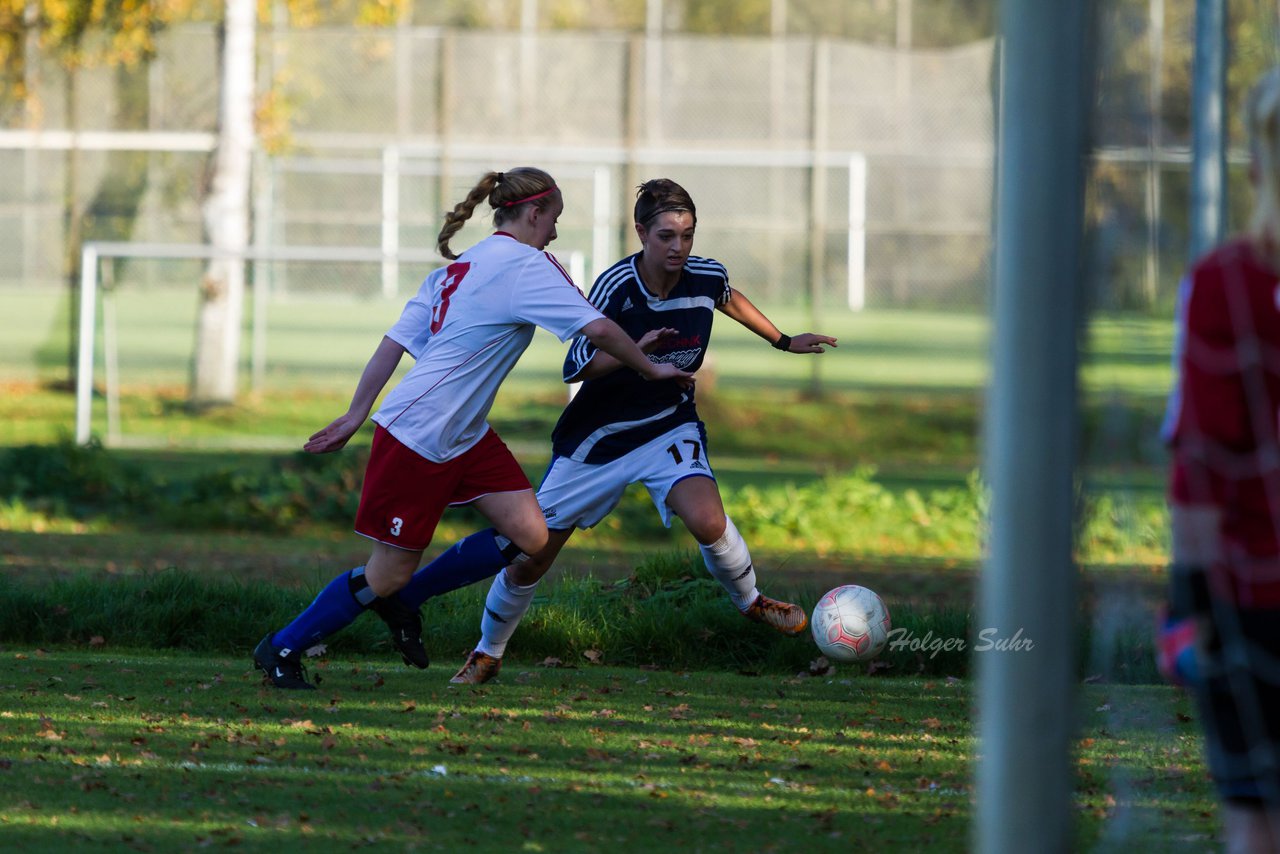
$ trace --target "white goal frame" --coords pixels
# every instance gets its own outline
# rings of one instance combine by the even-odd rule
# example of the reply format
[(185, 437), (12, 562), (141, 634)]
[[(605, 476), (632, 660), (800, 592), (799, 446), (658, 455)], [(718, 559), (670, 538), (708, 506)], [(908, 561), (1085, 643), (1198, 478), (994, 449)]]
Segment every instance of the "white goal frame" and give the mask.
[[(218, 250), (209, 245), (118, 242), (89, 242), (82, 246), (78, 359), (74, 440), (81, 445), (90, 442), (98, 296), (103, 294), (103, 337), (107, 415), (106, 443), (111, 444), (119, 436), (119, 395), (113, 301), (104, 285), (100, 263), (105, 259), (204, 260), (224, 258), (246, 262), (365, 262), (381, 265), (382, 296), (395, 299), (401, 262), (439, 265), (445, 260), (436, 253), (403, 248), (399, 241), (400, 198), (396, 188), (404, 174), (436, 174), (440, 166), (429, 159), (439, 153), (429, 146), (388, 146), (372, 169), (381, 174), (383, 227), (380, 247), (341, 247), (269, 245), (270, 235), (258, 234), (258, 244), (239, 251)], [(662, 165), (792, 166), (813, 169), (845, 168), (848, 174), (846, 303), (851, 311), (862, 311), (866, 304), (867, 156), (862, 152), (718, 150), (596, 149), (549, 149), (535, 153), (591, 180), (593, 192), (591, 279), (617, 254), (610, 249), (617, 237), (611, 217), (613, 193), (611, 167), (632, 162)], [(259, 385), (265, 362), (265, 312), (268, 289), (255, 278), (252, 288), (253, 314), (251, 361), (254, 388)], [(370, 170), (368, 161), (314, 158), (283, 161), (285, 170), (346, 174)], [(570, 275), (582, 289), (588, 285), (584, 252), (566, 253)], [(259, 197), (258, 219), (270, 216), (269, 193), (265, 205)], [(472, 150), (467, 160), (480, 158), (491, 152)], [(121, 144), (120, 139), (102, 140), (104, 146)], [(0, 149), (7, 140), (0, 135)]]
[[(386, 263), (390, 261), (440, 265), (444, 260), (438, 253), (404, 250), (391, 259), (379, 249), (360, 247), (317, 247), (307, 246), (249, 247), (241, 251), (220, 250), (205, 244), (156, 244), (121, 242), (90, 242), (83, 246), (81, 256), (78, 361), (76, 380), (75, 441), (82, 446), (90, 441), (99, 292), (103, 291), (103, 340), (106, 377), (104, 392), (107, 404), (108, 438), (117, 434), (119, 392), (115, 353), (116, 348), (113, 304), (107, 291), (101, 287), (100, 262), (105, 259), (124, 258), (142, 258), (156, 260), (208, 260), (226, 258), (244, 262), (349, 262)], [(269, 289), (256, 278), (251, 288), (254, 305), (252, 335), (252, 364), (255, 377), (261, 374), (266, 350), (265, 307)]]
[[(116, 322), (111, 291), (104, 287), (100, 266), (103, 259), (130, 258), (154, 260), (210, 260), (216, 258), (230, 258), (244, 263), (261, 262), (360, 262), (398, 267), (399, 263), (414, 263), (438, 266), (447, 262), (439, 253), (403, 249), (393, 256), (369, 247), (321, 247), (307, 246), (249, 247), (242, 251), (219, 250), (205, 244), (157, 244), (122, 242), (89, 242), (82, 247), (76, 387), (75, 441), (82, 446), (92, 439), (92, 403), (96, 358), (96, 339), (99, 323), (97, 308), (99, 293), (103, 297), (101, 322), (104, 356), (104, 393), (107, 423), (106, 444), (114, 444), (119, 438), (119, 390)], [(255, 277), (250, 287), (254, 307), (251, 331), (251, 370), (254, 389), (261, 385), (266, 363), (266, 306), (270, 287), (259, 277)], [(586, 255), (575, 249), (567, 255), (567, 267), (575, 283), (581, 283), (586, 275)]]

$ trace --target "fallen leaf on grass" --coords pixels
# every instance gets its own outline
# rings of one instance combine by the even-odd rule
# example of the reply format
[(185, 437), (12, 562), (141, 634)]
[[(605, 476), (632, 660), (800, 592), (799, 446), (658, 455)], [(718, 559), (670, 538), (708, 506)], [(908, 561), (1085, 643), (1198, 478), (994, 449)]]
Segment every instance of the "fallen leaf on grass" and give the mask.
[(597, 664), (602, 663), (604, 655), (601, 651), (593, 649), (587, 649), (582, 654), (583, 657), (592, 663)]
[(88, 643), (90, 647), (96, 648), (105, 645), (105, 638), (99, 634), (91, 637)]

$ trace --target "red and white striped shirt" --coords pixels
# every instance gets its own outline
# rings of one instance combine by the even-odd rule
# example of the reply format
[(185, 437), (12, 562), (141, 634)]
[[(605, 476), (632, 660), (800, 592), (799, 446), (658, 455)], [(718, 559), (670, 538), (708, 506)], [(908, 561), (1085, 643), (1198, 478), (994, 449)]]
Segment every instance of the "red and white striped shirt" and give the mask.
[(1216, 593), (1247, 607), (1280, 607), (1280, 278), (1249, 241), (1237, 240), (1220, 247), (1195, 264), (1180, 288), (1175, 356), (1176, 380), (1162, 434), (1173, 452), (1168, 499), (1177, 506), (1213, 506), (1221, 511), (1222, 564), (1211, 573)]

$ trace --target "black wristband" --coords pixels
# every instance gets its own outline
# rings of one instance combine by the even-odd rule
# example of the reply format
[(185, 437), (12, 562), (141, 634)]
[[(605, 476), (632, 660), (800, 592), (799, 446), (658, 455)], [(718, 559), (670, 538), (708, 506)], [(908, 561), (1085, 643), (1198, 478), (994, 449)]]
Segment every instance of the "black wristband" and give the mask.
[(781, 334), (780, 337), (770, 346), (782, 351), (788, 351), (791, 345), (792, 339), (789, 335)]

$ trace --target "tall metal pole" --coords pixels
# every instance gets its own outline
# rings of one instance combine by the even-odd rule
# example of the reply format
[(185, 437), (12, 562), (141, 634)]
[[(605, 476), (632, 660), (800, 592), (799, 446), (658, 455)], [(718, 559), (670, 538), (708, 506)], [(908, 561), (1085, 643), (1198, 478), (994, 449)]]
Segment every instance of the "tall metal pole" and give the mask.
[[(820, 326), (818, 317), (826, 278), (827, 179), (824, 158), (828, 145), (830, 106), (831, 45), (828, 39), (820, 37), (814, 41), (813, 49), (811, 119), (811, 154), (809, 197), (809, 266), (806, 320), (811, 329)], [(820, 359), (812, 359), (809, 363), (809, 381), (806, 393), (813, 398), (820, 398), (823, 393)]]
[(1196, 0), (1195, 51), (1193, 64), (1192, 113), (1193, 126), (1190, 243), (1191, 259), (1198, 258), (1222, 240), (1226, 225), (1226, 113), (1225, 109), (1226, 17), (1225, 0)]
[(1148, 0), (1149, 47), (1150, 51), (1148, 93), (1150, 109), (1148, 132), (1148, 156), (1146, 189), (1147, 236), (1145, 281), (1143, 293), (1146, 306), (1154, 305), (1157, 296), (1160, 272), (1159, 245), (1161, 217), (1161, 170), (1159, 158), (1162, 147), (1161, 133), (1163, 53), (1165, 0)]
[(645, 124), (644, 132), (648, 144), (660, 144), (663, 136), (662, 87), (663, 37), (665, 28), (664, 17), (664, 0), (647, 0), (644, 51), (645, 60), (644, 81)]
[(1077, 339), (1081, 310), (1082, 211), (1088, 92), (1085, 55), (1089, 0), (1049, 2), (1004, 0), (1000, 16), (1004, 57), (997, 164), (997, 202), (992, 380), (985, 437), (986, 478), (992, 494), (989, 551), (981, 582), (980, 619), (971, 648), (979, 676), (979, 751), (975, 848), (983, 853), (1066, 852), (1071, 844), (1071, 746), (1074, 693), (1075, 568), (1072, 562)]

